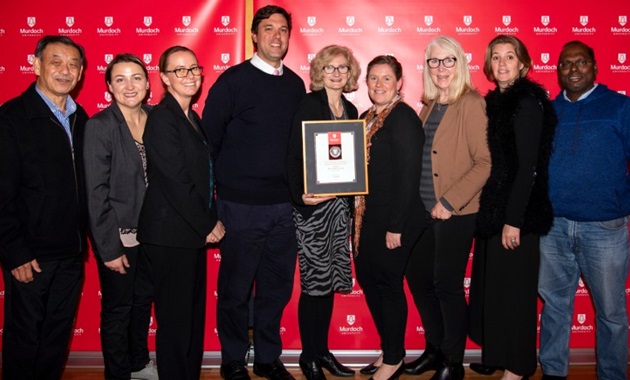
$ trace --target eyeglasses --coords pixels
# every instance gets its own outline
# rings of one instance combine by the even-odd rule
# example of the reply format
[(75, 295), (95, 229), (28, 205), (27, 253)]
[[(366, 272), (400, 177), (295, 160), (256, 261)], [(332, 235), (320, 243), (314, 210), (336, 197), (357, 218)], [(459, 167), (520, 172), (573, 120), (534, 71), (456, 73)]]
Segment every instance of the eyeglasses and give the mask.
[(431, 58), (426, 60), (426, 62), (429, 67), (430, 68), (435, 69), (439, 67), (440, 63), (446, 68), (451, 68), (455, 66), (457, 59), (454, 57), (448, 57), (443, 59)]
[(341, 74), (344, 74), (348, 72), (349, 70), (349, 66), (342, 65), (337, 67), (330, 65), (328, 65), (323, 67), (323, 71), (327, 74), (332, 74), (336, 71), (337, 71)]
[(579, 69), (581, 69), (585, 68), (588, 64), (594, 62), (591, 60), (586, 60), (580, 59), (582, 60), (572, 61), (564, 61), (559, 63), (558, 66), (560, 70), (569, 70), (574, 66)]
[(164, 72), (167, 73), (174, 73), (176, 77), (180, 78), (184, 78), (188, 76), (188, 74), (192, 72), (193, 76), (200, 76), (203, 72), (203, 66), (195, 66), (197, 67), (187, 68), (178, 68), (173, 70), (167, 71)]

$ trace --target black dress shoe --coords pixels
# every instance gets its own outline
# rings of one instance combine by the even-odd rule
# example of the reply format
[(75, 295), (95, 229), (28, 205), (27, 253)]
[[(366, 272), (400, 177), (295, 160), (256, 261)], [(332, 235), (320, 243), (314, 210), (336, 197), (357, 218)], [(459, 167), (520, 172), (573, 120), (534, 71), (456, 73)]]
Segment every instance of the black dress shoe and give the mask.
[(250, 376), (249, 376), (247, 368), (237, 362), (232, 362), (227, 364), (222, 364), (220, 368), (220, 373), (222, 377), (226, 380), (251, 380)]
[(333, 354), (329, 352), (327, 355), (322, 356), (317, 359), (319, 365), (329, 371), (333, 376), (342, 377), (355, 377), (355, 371), (345, 366), (339, 362)]
[(327, 380), (320, 365), (317, 360), (309, 361), (305, 361), (300, 358), (299, 361), (299, 365), (301, 369), (303, 374), (307, 380)]
[(427, 346), (427, 348), (420, 357), (415, 360), (411, 362), (406, 364), (405, 373), (411, 375), (419, 375), (432, 370), (438, 370), (442, 365), (442, 359), (441, 355), (439, 351), (432, 347)]
[(257, 376), (266, 378), (270, 380), (295, 380), (295, 378), (287, 371), (282, 362), (278, 358), (276, 360), (270, 363), (254, 363), (253, 371)]
[[(401, 362), (400, 367), (396, 369), (396, 371), (386, 380), (398, 380), (398, 379), (401, 375), (405, 373), (405, 370), (406, 366), (404, 362)], [(371, 376), (369, 380), (375, 380)]]
[(567, 378), (566, 376), (562, 376), (546, 375), (544, 373), (541, 380), (566, 380)]
[(464, 378), (465, 372), (464, 368), (462, 364), (446, 364), (446, 365), (437, 370), (434, 375), (429, 380), (463, 380)]
[(481, 363), (470, 363), (469, 368), (473, 371), (479, 374), (486, 375), (492, 375), (497, 369), (496, 367), (492, 366), (487, 366)]
[(364, 367), (359, 370), (360, 373), (366, 375), (373, 375), (378, 370), (379, 366), (375, 366), (374, 363), (372, 363)]

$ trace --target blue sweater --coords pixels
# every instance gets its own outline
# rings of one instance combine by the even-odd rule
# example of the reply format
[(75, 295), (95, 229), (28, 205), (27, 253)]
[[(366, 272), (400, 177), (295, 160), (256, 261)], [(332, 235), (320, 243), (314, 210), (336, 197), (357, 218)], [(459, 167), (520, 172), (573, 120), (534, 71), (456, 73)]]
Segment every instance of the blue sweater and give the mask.
[(213, 147), (218, 197), (224, 200), (247, 204), (277, 204), (291, 201), (287, 178), (286, 161), (289, 137), (293, 115), (305, 93), (305, 85), (301, 78), (285, 66), (281, 76), (274, 76), (265, 73), (254, 66), (248, 60), (230, 68), (221, 75), (209, 91), (203, 112), (202, 121), (203, 127)]
[(586, 98), (576, 102), (568, 102), (561, 93), (553, 102), (559, 120), (556, 130), (552, 155), (549, 167), (549, 189), (554, 215), (577, 221), (602, 221), (615, 219), (630, 214), (630, 178), (628, 174), (627, 163), (630, 158), (630, 98), (610, 90), (600, 83), (597, 88)]

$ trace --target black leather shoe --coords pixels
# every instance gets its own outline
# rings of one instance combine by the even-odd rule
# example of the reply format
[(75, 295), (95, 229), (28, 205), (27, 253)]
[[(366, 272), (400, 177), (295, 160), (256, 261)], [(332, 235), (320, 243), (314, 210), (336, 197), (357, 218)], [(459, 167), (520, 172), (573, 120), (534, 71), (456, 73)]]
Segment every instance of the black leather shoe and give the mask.
[(487, 366), (481, 363), (470, 363), (469, 368), (473, 371), (479, 374), (484, 375), (491, 375), (498, 369), (495, 367), (491, 366)]
[(447, 364), (436, 371), (436, 373), (429, 380), (463, 380), (464, 378), (465, 372), (464, 368), (462, 364)]
[(546, 375), (544, 373), (541, 380), (566, 380), (567, 378), (566, 376), (562, 376)]
[[(405, 373), (406, 364), (403, 362), (402, 361), (400, 367), (396, 369), (396, 371), (386, 380), (398, 380), (401, 375)], [(369, 380), (375, 380), (371, 376)]]
[(375, 366), (374, 363), (372, 363), (364, 367), (359, 370), (360, 373), (366, 375), (373, 375), (378, 370), (379, 366)]
[(317, 359), (319, 365), (329, 371), (333, 376), (342, 377), (355, 377), (355, 371), (345, 366), (339, 362), (333, 354), (329, 352), (327, 355), (322, 356)]
[(295, 380), (295, 378), (287, 371), (282, 362), (278, 358), (276, 360), (270, 363), (254, 363), (253, 371), (257, 376), (266, 378), (270, 380)]
[(307, 380), (327, 380), (320, 365), (317, 360), (311, 361), (305, 361), (300, 358), (299, 361), (299, 365), (301, 369), (303, 374)]
[(442, 365), (442, 359), (440, 353), (433, 347), (428, 346), (420, 357), (415, 360), (411, 362), (406, 364), (405, 373), (411, 375), (419, 375), (432, 370), (438, 370)]
[(227, 364), (222, 364), (220, 368), (220, 373), (222, 377), (226, 380), (251, 380), (250, 376), (249, 376), (247, 368), (237, 362), (232, 362)]

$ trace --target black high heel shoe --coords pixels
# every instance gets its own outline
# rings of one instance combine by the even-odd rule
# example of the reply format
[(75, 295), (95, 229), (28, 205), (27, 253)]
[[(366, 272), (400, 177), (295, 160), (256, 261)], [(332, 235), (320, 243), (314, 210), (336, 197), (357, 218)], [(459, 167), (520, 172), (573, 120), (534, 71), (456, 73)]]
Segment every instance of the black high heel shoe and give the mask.
[(374, 365), (374, 363), (372, 363), (364, 367), (359, 370), (360, 373), (366, 375), (373, 375), (378, 370), (379, 366)]
[(437, 350), (433, 345), (427, 344), (426, 348), (420, 357), (415, 360), (411, 362), (406, 364), (405, 373), (411, 375), (419, 375), (432, 370), (438, 370), (442, 365), (442, 358), (439, 350)]
[[(398, 380), (401, 375), (405, 373), (405, 369), (406, 367), (404, 361), (401, 361), (400, 367), (396, 369), (396, 371), (386, 380)], [(371, 376), (369, 380), (375, 380)]]
[(329, 352), (327, 355), (322, 356), (317, 359), (319, 365), (329, 371), (333, 376), (342, 377), (355, 377), (355, 371), (345, 366), (339, 362), (333, 354)]

